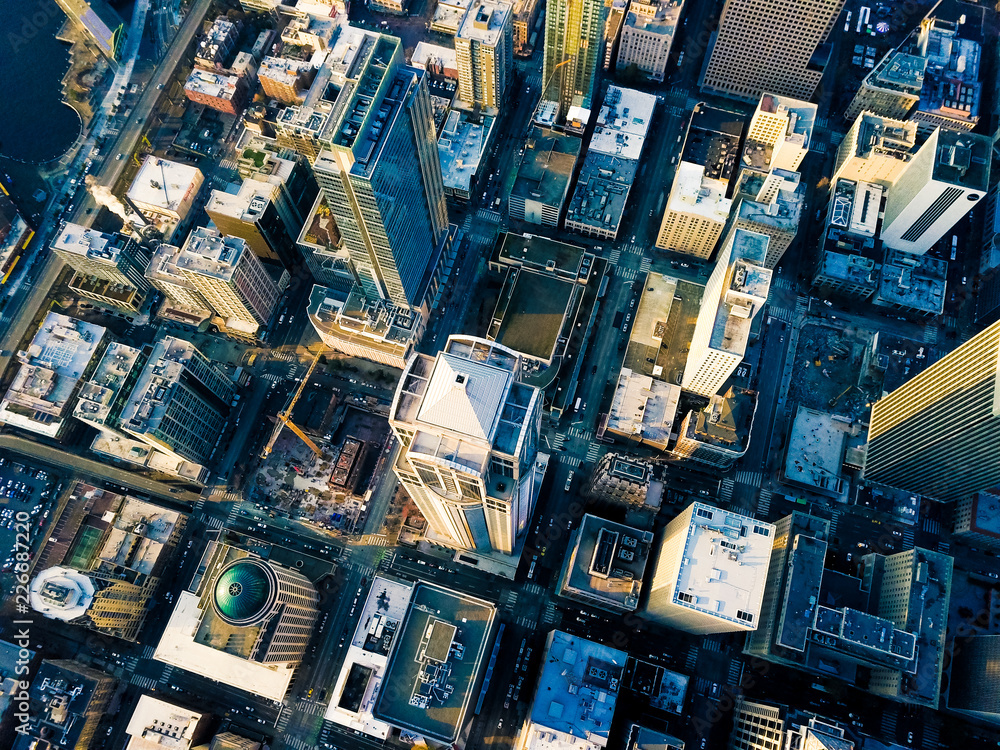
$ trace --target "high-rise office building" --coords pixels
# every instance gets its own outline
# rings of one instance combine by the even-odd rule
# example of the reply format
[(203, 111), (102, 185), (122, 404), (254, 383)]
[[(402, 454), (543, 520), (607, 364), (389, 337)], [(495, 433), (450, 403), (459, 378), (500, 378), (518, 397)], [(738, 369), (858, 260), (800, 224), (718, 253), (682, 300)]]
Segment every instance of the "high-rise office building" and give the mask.
[(466, 105), (497, 108), (503, 104), (512, 73), (513, 57), (513, 9), (510, 3), (499, 0), (475, 0), (468, 11), (455, 38), (455, 45), (459, 77), (458, 96)]
[(764, 306), (769, 291), (772, 272), (764, 267), (769, 240), (767, 236), (741, 229), (733, 229), (724, 243), (713, 271), (708, 280), (695, 327), (681, 384), (683, 388), (710, 398), (717, 393), (745, 356), (753, 318)]
[(986, 136), (937, 128), (927, 139), (902, 171), (887, 196), (881, 238), (885, 247), (918, 255), (925, 253), (984, 197), (988, 188), (992, 145), (991, 139)]
[(740, 165), (740, 169), (768, 173), (777, 170), (795, 172), (799, 167), (811, 144), (811, 138), (816, 119), (817, 105), (789, 97), (764, 92), (761, 96), (747, 129)]
[(753, 702), (739, 696), (734, 707), (734, 720), (728, 750), (845, 750), (853, 750), (855, 746), (853, 741), (849, 739), (845, 729), (836, 722), (793, 707), (779, 706)]
[(229, 236), (243, 238), (259, 258), (269, 261), (277, 261), (290, 270), (301, 264), (302, 258), (296, 247), (296, 240), (318, 196), (318, 186), (304, 162), (298, 159), (284, 159), (271, 156), (267, 161), (269, 173), (256, 172), (253, 178), (244, 180), (238, 192), (234, 194), (213, 189), (205, 210), (221, 233)]
[(917, 150), (916, 124), (878, 115), (869, 111), (863, 111), (857, 117), (838, 148), (831, 185), (841, 178), (857, 182), (870, 182), (886, 187), (894, 185)]
[(955, 637), (954, 642), (948, 696), (948, 708), (996, 724), (1000, 723), (1000, 675), (997, 670), (1000, 665), (1000, 634), (977, 634), (966, 637)]
[(429, 524), (431, 539), (455, 548), (512, 555), (522, 538), (539, 492), (547, 458), (538, 453), (542, 406), (541, 391), (520, 381), (521, 359), (516, 352), (484, 339), (453, 335), (436, 358), (418, 353), (404, 370), (390, 413), (390, 423), (404, 450), (393, 469)]
[(725, 228), (733, 202), (729, 188), (737, 166), (738, 149), (744, 126), (743, 115), (700, 103), (695, 106), (689, 123), (684, 147), (667, 200), (655, 247), (707, 259), (711, 256)]
[(103, 738), (95, 740), (95, 733), (114, 695), (116, 680), (109, 674), (72, 660), (44, 660), (36, 673), (28, 691), (27, 704), (23, 711), (27, 718), (19, 727), (9, 750), (38, 750), (47, 749), (86, 750), (104, 747)]
[(114, 64), (119, 60), (124, 42), (127, 36), (127, 29), (123, 20), (116, 10), (104, 0), (57, 0), (57, 3), (73, 24), (84, 32), (89, 42), (96, 46), (98, 50)]
[(366, 295), (390, 300), (396, 305), (420, 309), (438, 285), (447, 231), (447, 214), (430, 97), (425, 72), (402, 64), (402, 43), (397, 38), (365, 33), (360, 40), (350, 80), (337, 97), (337, 117), (331, 120), (321, 139), (326, 147), (314, 161), (315, 176), (326, 197), (356, 275)]
[(1000, 397), (1000, 321), (983, 331), (873, 405), (870, 423), (864, 475), (866, 480), (915, 492), (946, 503), (1000, 485), (1000, 415), (996, 407)]
[(646, 614), (659, 622), (694, 634), (706, 634), (756, 629), (761, 608), (774, 534), (774, 525), (695, 501), (671, 521), (664, 530), (651, 580), (648, 585), (649, 597)]
[(603, 57), (602, 49), (608, 8), (604, 0), (553, 0), (546, 8), (544, 54), (542, 76), (543, 84), (542, 98), (549, 96), (558, 101), (558, 117), (565, 117), (570, 107), (579, 107), (586, 110), (591, 109), (597, 73)]
[(991, 492), (979, 492), (961, 499), (956, 503), (953, 518), (953, 538), (962, 540), (968, 544), (1000, 551), (1000, 494), (995, 489)]
[(941, 0), (898, 47), (888, 52), (865, 77), (845, 113), (847, 119), (852, 120), (867, 110), (885, 117), (911, 120), (924, 130), (939, 127), (959, 131), (971, 131), (981, 118), (983, 42), (988, 34), (984, 29), (985, 8), (951, 0)]
[(824, 45), (844, 5), (844, 0), (813, 0), (809, 3), (789, 0), (726, 0), (700, 84), (703, 91), (748, 101), (756, 101), (766, 91), (807, 101), (811, 99), (823, 75)]
[(166, 453), (197, 463), (207, 462), (222, 432), (236, 391), (235, 385), (218, 366), (209, 360), (189, 342), (168, 336), (157, 342), (132, 391), (131, 395), (121, 413), (119, 425), (122, 430)]
[(806, 188), (798, 173), (779, 170), (765, 174), (746, 170), (738, 187), (738, 199), (730, 217), (733, 227), (765, 235), (769, 238), (766, 259), (762, 265), (771, 271), (775, 268), (796, 237), (801, 219), (804, 212)]

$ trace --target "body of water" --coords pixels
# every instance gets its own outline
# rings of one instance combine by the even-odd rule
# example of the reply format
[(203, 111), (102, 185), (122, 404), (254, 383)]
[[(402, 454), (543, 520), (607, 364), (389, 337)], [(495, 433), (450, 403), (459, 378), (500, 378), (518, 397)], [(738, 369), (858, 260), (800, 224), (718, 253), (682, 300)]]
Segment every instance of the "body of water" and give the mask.
[(65, 21), (65, 16), (53, 0), (0, 0), (0, 85), (3, 89), (3, 102), (0, 106), (0, 156), (23, 162), (38, 163), (58, 158), (74, 142), (81, 129), (80, 119), (75, 111), (61, 101), (61, 80), (69, 66), (69, 46), (57, 40), (55, 36)]

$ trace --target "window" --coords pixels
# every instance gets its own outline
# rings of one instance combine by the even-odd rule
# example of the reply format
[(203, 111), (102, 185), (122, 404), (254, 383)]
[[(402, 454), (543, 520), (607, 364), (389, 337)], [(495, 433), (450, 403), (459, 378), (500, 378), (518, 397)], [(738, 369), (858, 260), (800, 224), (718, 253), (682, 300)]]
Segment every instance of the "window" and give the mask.
[(754, 614), (739, 610), (737, 613), (737, 618), (744, 621), (748, 623), (752, 623), (754, 619)]
[(697, 508), (697, 516), (711, 520), (714, 515), (712, 511), (702, 508)]
[(677, 596), (678, 600), (685, 603), (695, 603), (695, 598), (691, 594), (684, 592), (680, 592)]
[(758, 525), (755, 525), (753, 530), (755, 534), (758, 534), (764, 536), (769, 536), (769, 529)]

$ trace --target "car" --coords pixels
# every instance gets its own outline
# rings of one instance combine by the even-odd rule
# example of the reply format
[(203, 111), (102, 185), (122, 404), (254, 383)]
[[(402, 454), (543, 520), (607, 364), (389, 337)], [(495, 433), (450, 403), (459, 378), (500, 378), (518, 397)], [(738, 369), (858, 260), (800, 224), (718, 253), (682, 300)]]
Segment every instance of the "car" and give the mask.
[(914, 736), (912, 731), (908, 732), (907, 740), (908, 744), (912, 745), (914, 740)]
[[(570, 492), (572, 483), (575, 473), (575, 472), (571, 470), (567, 476), (567, 479), (564, 488), (564, 492)], [(551, 526), (551, 519), (550, 524)]]
[(692, 267), (688, 264), (683, 262), (679, 264), (681, 268), (688, 268)]
[(119, 153), (116, 157), (116, 160), (121, 160), (124, 158), (124, 154), (123, 153)]
[(823, 300), (823, 304), (824, 304), (829, 307), (833, 307), (833, 305), (831, 301), (827, 300)]
[(963, 276), (961, 280), (962, 285), (966, 285), (967, 283), (967, 277), (965, 276)]

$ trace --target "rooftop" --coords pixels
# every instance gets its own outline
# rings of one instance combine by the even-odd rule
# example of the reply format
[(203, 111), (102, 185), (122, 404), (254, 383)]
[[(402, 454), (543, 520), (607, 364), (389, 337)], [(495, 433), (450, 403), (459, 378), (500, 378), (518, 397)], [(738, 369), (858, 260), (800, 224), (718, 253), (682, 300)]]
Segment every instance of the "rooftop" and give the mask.
[(67, 567), (55, 566), (42, 571), (31, 580), (28, 595), (31, 608), (49, 618), (67, 621), (71, 621), (83, 616), (93, 602), (97, 589), (92, 579), (86, 574)]
[(732, 199), (726, 197), (728, 183), (709, 177), (704, 166), (683, 160), (677, 167), (672, 187), (667, 202), (668, 209), (677, 212), (692, 214), (723, 224), (728, 217), (732, 204)]
[(588, 152), (580, 171), (575, 190), (566, 211), (565, 220), (566, 228), (584, 232), (590, 227), (616, 234), (623, 215), (630, 190), (638, 168), (638, 160), (613, 156), (599, 152)]
[(685, 743), (677, 738), (662, 732), (658, 732), (648, 728), (632, 724), (630, 736), (629, 750), (683, 750)]
[(101, 716), (108, 705), (115, 681), (111, 675), (75, 661), (61, 660), (44, 660), (31, 682), (23, 713), (28, 716), (18, 727), (8, 747), (12, 750), (40, 750), (44, 748), (70, 748), (96, 746), (100, 741), (92, 742), (90, 733), (96, 725), (89, 720), (92, 715)]
[(258, 69), (258, 77), (268, 79), (280, 84), (291, 86), (301, 82), (302, 77), (307, 76), (315, 69), (312, 60), (298, 60), (281, 57), (268, 56), (262, 60)]
[(408, 611), (413, 592), (413, 584), (376, 575), (363, 605), (356, 629), (348, 646), (342, 667), (331, 694), (331, 700), (324, 716), (325, 719), (384, 740), (390, 731), (388, 724), (375, 718), (372, 713), (384, 678), (389, 655), (395, 647), (401, 624)]
[(170, 161), (149, 155), (144, 160), (127, 193), (127, 197), (143, 207), (148, 206), (176, 213), (186, 199), (190, 200), (192, 194), (202, 183), (204, 177), (198, 168), (185, 164)]
[(630, 6), (625, 21), (626, 26), (648, 33), (664, 35), (673, 35), (676, 29), (684, 2), (684, 0), (660, 0), (657, 2), (635, 3)]
[(588, 155), (594, 152), (622, 158), (638, 160), (652, 119), (657, 99), (654, 95), (612, 85), (608, 89), (598, 115), (597, 123), (588, 148)]
[[(800, 180), (799, 173), (787, 173), (787, 179), (783, 181), (773, 202), (760, 202), (755, 200), (743, 199), (738, 202), (737, 215), (739, 219), (760, 224), (778, 231), (795, 233), (799, 225), (805, 203), (805, 185)], [(755, 186), (764, 180), (758, 173), (746, 172), (740, 190), (753, 194)], [(780, 176), (776, 171), (771, 177)]]
[[(735, 229), (727, 241), (731, 247), (709, 345), (715, 350), (744, 353), (747, 345), (753, 316), (763, 307), (769, 292), (772, 271), (764, 267), (769, 239), (766, 235), (741, 229)], [(723, 259), (720, 253), (719, 263)]]
[(196, 738), (196, 733), (205, 714), (178, 706), (148, 695), (141, 695), (124, 732), (131, 738), (125, 750), (155, 750), (159, 748), (166, 750), (190, 750)]
[(676, 414), (681, 390), (679, 386), (636, 373), (626, 368), (621, 369), (608, 417), (607, 429), (637, 440), (665, 445), (668, 441)]
[(747, 448), (757, 401), (757, 394), (753, 391), (732, 386), (724, 394), (712, 396), (707, 406), (696, 413), (696, 418), (687, 422), (687, 438), (742, 454)]
[(16, 353), (20, 366), (0, 404), (0, 421), (54, 436), (62, 422), (65, 411), (76, 394), (78, 383), (86, 374), (91, 362), (100, 349), (106, 333), (105, 328), (54, 312), (48, 312), (26, 351)]
[(531, 709), (530, 720), (522, 731), (528, 733), (518, 744), (526, 750), (559, 750), (566, 748), (593, 750), (606, 747), (627, 657), (627, 653), (555, 629), (549, 633), (545, 651), (542, 656), (542, 668)]
[(704, 167), (705, 178), (727, 184), (733, 173), (738, 155), (738, 150), (745, 123), (744, 117), (738, 113), (709, 106), (703, 103), (695, 105), (687, 131), (681, 162)]
[(408, 309), (399, 307), (390, 301), (366, 296), (361, 288), (355, 285), (347, 295), (320, 285), (314, 285), (311, 293), (307, 314), (317, 332), (332, 335), (339, 339), (356, 340), (366, 346), (384, 346), (393, 351), (401, 348), (406, 349), (414, 343), (420, 327), (419, 315)]
[(917, 132), (916, 123), (912, 121), (903, 121), (880, 116), (870, 111), (865, 111), (858, 116), (858, 130), (855, 155), (862, 158), (885, 155), (908, 161), (917, 145)]
[(206, 227), (196, 227), (190, 235), (174, 261), (177, 269), (225, 281), (231, 280), (244, 253), (251, 252), (245, 240), (238, 237), (226, 236)]
[(409, 608), (398, 633), (396, 645), (389, 658), (384, 681), (395, 689), (380, 692), (373, 713), (378, 718), (415, 734), (445, 743), (454, 743), (462, 727), (492, 632), (496, 610), (493, 604), (431, 584), (420, 582), (414, 586)]
[(822, 493), (839, 496), (843, 490), (842, 468), (850, 427), (835, 416), (799, 405), (796, 412), (788, 442), (783, 475), (784, 479)]
[(479, 112), (474, 113), (467, 110), (452, 109), (448, 115), (437, 143), (444, 185), (448, 189), (470, 193), (475, 175), (479, 172), (496, 119), (494, 116)]
[(970, 190), (978, 190), (985, 193), (988, 188), (992, 143), (988, 136), (941, 129), (937, 131), (936, 156), (933, 174), (933, 179)]
[(633, 611), (638, 608), (640, 591), (653, 538), (652, 532), (639, 530), (585, 513), (578, 529), (574, 533), (571, 550), (565, 562), (560, 581), (559, 595), (619, 611)]
[(525, 269), (510, 269), (501, 293), (497, 313), (503, 313), (494, 339), (501, 344), (534, 359), (551, 362), (556, 351), (559, 337), (567, 317), (570, 313), (576, 285), (572, 282), (560, 277)]
[(972, 518), (970, 524), (971, 531), (1000, 539), (1000, 495), (995, 490), (976, 493), (972, 499)]
[(238, 76), (206, 71), (196, 68), (192, 70), (184, 86), (185, 90), (199, 93), (206, 96), (228, 100), (233, 98), (237, 93), (240, 83)]
[(753, 629), (757, 626), (770, 559), (775, 527), (771, 524), (695, 501), (686, 512), (690, 519), (674, 592), (674, 605), (688, 608)]
[(446, 70), (457, 71), (457, 54), (456, 49), (421, 41), (415, 47), (411, 56), (411, 64), (415, 67), (442, 73)]
[(248, 178), (243, 180), (237, 192), (232, 193), (221, 190), (212, 190), (204, 210), (210, 214), (216, 213), (248, 223), (255, 223), (262, 216), (270, 201), (274, 200), (280, 184), (284, 181), (284, 175), (279, 172), (266, 180)]
[(875, 237), (878, 231), (879, 213), (885, 188), (877, 184), (868, 182), (856, 182), (840, 178), (835, 184), (831, 200), (829, 215), (829, 225), (853, 234), (868, 237)]
[(502, 265), (530, 268), (576, 279), (580, 273), (581, 264), (586, 253), (584, 248), (544, 237), (528, 234), (503, 233), (498, 237), (490, 262)]
[(473, 0), (459, 28), (457, 37), (472, 40), (488, 46), (496, 46), (500, 40), (503, 33), (504, 26), (512, 22), (511, 17), (513, 13), (511, 3), (495, 0)]
[[(817, 105), (803, 101), (770, 93), (763, 93), (750, 124), (741, 160), (743, 166), (761, 172), (770, 171), (779, 152), (788, 145), (803, 152), (809, 148), (816, 119)], [(784, 133), (776, 134), (773, 124), (775, 119), (784, 120)]]
[(100, 232), (74, 223), (66, 223), (51, 244), (53, 249), (112, 264), (116, 263), (125, 244), (129, 241), (127, 237)]
[(524, 152), (510, 196), (517, 197), (551, 206), (560, 206), (564, 198), (583, 144), (579, 137), (532, 125), (525, 142)]
[(875, 304), (905, 308), (925, 313), (938, 315), (944, 312), (948, 262), (929, 255), (915, 255), (901, 251), (888, 251), (883, 264)]

